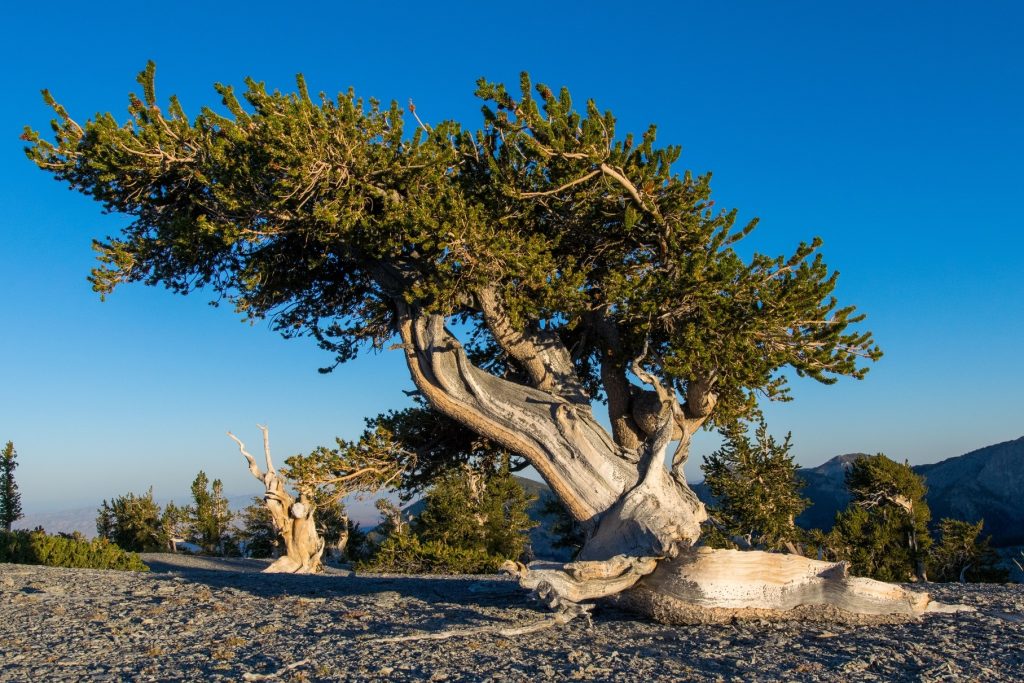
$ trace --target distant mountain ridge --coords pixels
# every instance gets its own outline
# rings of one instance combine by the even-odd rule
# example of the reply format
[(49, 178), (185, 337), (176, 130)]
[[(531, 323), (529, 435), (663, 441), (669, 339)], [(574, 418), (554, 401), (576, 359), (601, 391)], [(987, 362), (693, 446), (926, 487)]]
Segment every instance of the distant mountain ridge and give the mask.
[[(935, 463), (912, 466), (913, 471), (925, 477), (928, 490), (926, 497), (934, 522), (946, 517), (973, 522), (985, 519), (983, 535), (991, 535), (995, 546), (1024, 545), (1024, 437), (992, 445)], [(802, 468), (797, 472), (807, 483), (801, 493), (813, 503), (796, 521), (801, 527), (831, 530), (836, 512), (848, 506), (849, 498), (844, 481), (846, 472), (854, 461), (866, 454), (855, 453), (837, 456), (814, 468)]]

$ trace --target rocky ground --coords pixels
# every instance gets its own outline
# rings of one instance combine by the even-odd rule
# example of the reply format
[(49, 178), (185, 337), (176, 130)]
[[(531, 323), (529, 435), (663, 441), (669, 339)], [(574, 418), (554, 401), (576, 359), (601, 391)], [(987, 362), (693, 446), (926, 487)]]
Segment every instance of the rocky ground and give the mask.
[(543, 620), (547, 612), (529, 602), (513, 582), (495, 577), (417, 577), (353, 576), (341, 571), (314, 577), (258, 574), (262, 562), (147, 554), (151, 574), (0, 564), (0, 681), (370, 680), (485, 681), (778, 681), (1024, 681), (1024, 585), (933, 585), (929, 588), (937, 599), (976, 606), (976, 613), (932, 614), (908, 624), (865, 627), (763, 622), (669, 628), (608, 608), (596, 611), (592, 627), (583, 622), (518, 637), (480, 635), (437, 641), (381, 642), (390, 637), (490, 625), (514, 626)]

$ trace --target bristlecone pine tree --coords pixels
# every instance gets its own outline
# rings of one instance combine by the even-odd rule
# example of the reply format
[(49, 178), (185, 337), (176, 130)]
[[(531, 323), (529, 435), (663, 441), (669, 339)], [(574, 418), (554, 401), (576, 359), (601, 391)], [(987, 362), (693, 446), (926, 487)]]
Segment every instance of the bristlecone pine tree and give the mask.
[(836, 522), (829, 536), (829, 543), (837, 558), (850, 561), (853, 574), (887, 581), (926, 580), (926, 559), (931, 540), (927, 527), (930, 517), (930, 511), (924, 498), (926, 491), (924, 478), (914, 473), (909, 464), (896, 462), (881, 454), (856, 459), (846, 474), (846, 484), (852, 499), (846, 510), (837, 513)]
[(803, 484), (796, 472), (797, 468), (790, 453), (790, 434), (781, 444), (768, 434), (766, 424), (760, 420), (753, 444), (746, 432), (746, 425), (739, 423), (724, 428), (725, 441), (720, 449), (705, 457), (701, 468), (705, 475), (705, 483), (717, 501), (717, 508), (711, 511), (717, 525), (712, 533), (721, 536), (727, 547), (735, 547), (737, 538), (745, 548), (753, 547), (768, 550), (781, 550), (795, 547), (802, 533), (794, 521), (810, 502), (798, 494)]
[(8, 441), (0, 453), (0, 525), (5, 531), (10, 531), (13, 523), (22, 517), (21, 496), (14, 475), (14, 471), (17, 466), (17, 453), (12, 441)]
[[(824, 603), (854, 612), (918, 614), (929, 600), (896, 587), (843, 576), (843, 566), (782, 554), (693, 548), (707, 513), (681, 475), (692, 435), (703, 426), (725, 424), (752, 411), (756, 395), (784, 397), (786, 368), (825, 383), (866, 374), (864, 364), (881, 356), (853, 307), (840, 307), (832, 295), (837, 279), (817, 253), (820, 239), (800, 244), (791, 255), (742, 258), (733, 248), (754, 229), (754, 222), (736, 227), (736, 212), (717, 209), (711, 199), (710, 176), (674, 172), (681, 148), (656, 146), (653, 126), (638, 137), (617, 135), (614, 117), (590, 101), (577, 113), (567, 91), (532, 85), (524, 73), (518, 98), (500, 85), (481, 80), (476, 91), (484, 104), (482, 128), (474, 131), (451, 121), (407, 130), (402, 107), (358, 99), (351, 91), (332, 97), (311, 95), (300, 76), (296, 94), (272, 92), (250, 79), (241, 101), (230, 86), (216, 85), (224, 108), (204, 108), (190, 118), (176, 98), (158, 106), (152, 63), (140, 74), (141, 96), (131, 96), (127, 122), (104, 114), (80, 125), (47, 93), (56, 114), (51, 141), (26, 128), (27, 154), (38, 166), (129, 219), (120, 234), (96, 242), (100, 262), (90, 280), (104, 296), (126, 281), (164, 286), (180, 294), (203, 288), (250, 319), (266, 319), (286, 337), (311, 335), (342, 364), (367, 347), (384, 348), (395, 336), (416, 387), (435, 410), (528, 461), (590, 534), (577, 561), (559, 570), (532, 571), (511, 566), (526, 587), (544, 586), (552, 604), (565, 606), (615, 594), (624, 605), (666, 621), (743, 616)], [(595, 400), (607, 407), (610, 434), (592, 413)], [(468, 330), (472, 354), (455, 336)], [(679, 444), (666, 468), (667, 447), (674, 438)]]

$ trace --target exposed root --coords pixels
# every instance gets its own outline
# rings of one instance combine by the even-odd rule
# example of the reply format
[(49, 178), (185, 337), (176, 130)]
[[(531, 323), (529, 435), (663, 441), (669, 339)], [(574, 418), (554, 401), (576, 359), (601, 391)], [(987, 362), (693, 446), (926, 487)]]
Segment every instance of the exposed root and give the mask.
[(588, 561), (557, 565), (507, 563), (502, 567), (556, 613), (578, 615), (591, 609), (593, 605), (583, 603), (600, 599), (667, 624), (714, 623), (755, 619), (812, 621), (857, 624), (895, 623), (916, 619), (927, 613), (966, 611), (971, 609), (961, 605), (941, 605), (930, 601), (929, 595), (896, 585), (848, 575), (846, 563), (829, 563), (789, 554), (685, 548), (671, 558), (617, 556), (605, 561)]
[(383, 643), (406, 642), (428, 640), (445, 640), (453, 638), (470, 637), (485, 635), (492, 635), (502, 637), (512, 637), (521, 635), (530, 634), (569, 623), (577, 616), (566, 612), (560, 612), (550, 616), (524, 625), (513, 627), (504, 627), (488, 626), (473, 628), (424, 633), (375, 639), (374, 642)]
[(640, 558), (618, 555), (608, 560), (575, 562), (562, 565), (549, 565), (538, 563), (529, 568), (522, 564), (509, 561), (504, 563), (500, 569), (517, 578), (522, 587), (535, 591), (540, 599), (551, 608), (553, 602), (560, 604), (576, 604), (616, 594), (631, 587), (644, 576), (655, 571), (659, 558), (647, 557)]
[(242, 680), (247, 681), (257, 681), (274, 680), (278, 679), (284, 674), (301, 666), (308, 664), (310, 660), (308, 658), (293, 662), (273, 673), (267, 674), (260, 674), (247, 672), (242, 675)]

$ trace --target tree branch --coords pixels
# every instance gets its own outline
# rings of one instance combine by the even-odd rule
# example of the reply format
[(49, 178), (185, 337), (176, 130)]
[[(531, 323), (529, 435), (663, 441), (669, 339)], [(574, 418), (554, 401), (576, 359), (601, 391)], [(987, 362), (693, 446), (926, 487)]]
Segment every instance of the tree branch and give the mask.
[(241, 454), (244, 456), (248, 463), (248, 468), (254, 477), (262, 482), (265, 482), (264, 475), (260, 470), (253, 456), (247, 452), (245, 445), (241, 440), (228, 430), (227, 434), (239, 447)]
[(527, 371), (533, 386), (537, 389), (555, 394), (579, 406), (589, 406), (590, 399), (579, 381), (569, 352), (555, 332), (541, 333), (530, 333), (517, 329), (512, 323), (495, 287), (491, 286), (477, 291), (476, 297), (488, 328), (503, 350)]

